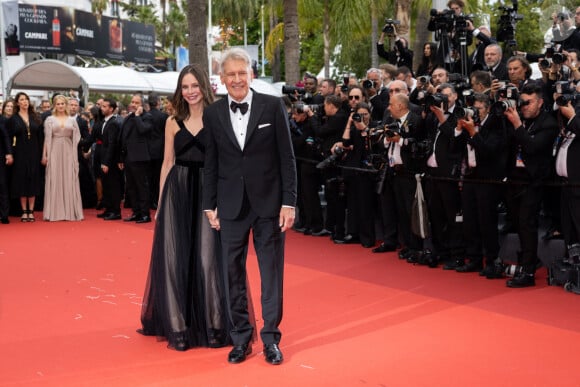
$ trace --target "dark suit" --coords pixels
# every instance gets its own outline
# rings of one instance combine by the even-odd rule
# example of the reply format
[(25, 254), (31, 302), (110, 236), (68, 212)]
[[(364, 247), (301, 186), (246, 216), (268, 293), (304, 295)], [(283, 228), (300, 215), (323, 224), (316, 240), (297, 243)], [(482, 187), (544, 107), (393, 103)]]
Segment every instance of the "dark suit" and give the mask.
[(488, 45), (493, 43), (497, 43), (495, 39), (489, 37), (480, 31), (479, 33), (472, 36), (477, 37), (478, 41), (474, 50), (469, 56), (468, 63), (469, 72), (476, 70), (481, 70), (486, 67), (485, 60), (485, 49)]
[(6, 118), (0, 115), (0, 220), (8, 217), (9, 213), (10, 199), (9, 201), (6, 161), (6, 156), (12, 154), (11, 140), (6, 127)]
[(126, 192), (130, 199), (132, 206), (133, 213), (139, 217), (149, 216), (149, 211), (151, 203), (149, 185), (148, 181), (150, 156), (149, 151), (148, 140), (153, 124), (151, 115), (146, 112), (138, 116), (131, 112), (125, 119), (121, 127), (120, 143), (121, 151), (121, 162), (125, 164)]
[(382, 86), (377, 92), (377, 94), (371, 97), (369, 101), (372, 107), (371, 114), (371, 121), (378, 121), (382, 120), (383, 116), (387, 110), (389, 104), (390, 98), (388, 89)]
[(159, 182), (164, 153), (164, 144), (165, 126), (168, 116), (166, 113), (152, 107), (149, 111), (152, 118), (152, 128), (148, 139), (149, 151), (151, 159), (150, 164), (150, 172), (149, 179), (152, 205), (155, 207), (157, 205), (159, 197)]
[(122, 182), (122, 173), (118, 166), (120, 155), (119, 137), (120, 127), (117, 117), (113, 115), (108, 120), (103, 122), (100, 135), (96, 133), (96, 137), (101, 139), (96, 141), (100, 147), (100, 164), (108, 167), (108, 172), (103, 174), (102, 178), (103, 182), (103, 196), (102, 203), (106, 213), (120, 214), (120, 205), (122, 194), (121, 190)]
[[(512, 183), (508, 186), (507, 201), (508, 210), (512, 217), (519, 235), (521, 250), (521, 259), (520, 263), (528, 274), (534, 274), (537, 258), (538, 232), (538, 213), (543, 191), (542, 184), (552, 176), (554, 165), (553, 146), (558, 130), (558, 125), (556, 119), (548, 113), (542, 111), (539, 116), (516, 129), (511, 133), (508, 161), (508, 175)], [(516, 167), (518, 157), (523, 163), (523, 167)]]
[(384, 48), (384, 44), (377, 43), (377, 54), (381, 57), (387, 60), (389, 63), (398, 67), (405, 66), (412, 70), (413, 68), (413, 51), (405, 47), (401, 40), (396, 40), (394, 44), (395, 44), (396, 49), (387, 52)]
[(248, 318), (246, 280), (246, 263), (249, 233), (253, 230), (254, 243), (261, 275), (262, 291), (262, 316), (265, 323), (260, 335), (264, 344), (278, 344), (282, 335), (278, 327), (282, 318), (284, 247), (284, 234), (280, 232), (279, 217), (282, 206), (294, 207), (296, 203), (296, 170), (286, 111), (282, 101), (278, 98), (253, 92), (243, 150), (238, 143), (231, 122), (228, 98), (223, 98), (205, 109), (203, 117), (204, 128), (210, 133), (206, 150), (203, 195), (203, 209), (217, 211), (220, 221), (222, 250), (228, 269), (230, 310), (233, 328), (231, 334), (233, 345), (249, 344), (253, 330)]
[(498, 221), (497, 206), (501, 197), (502, 187), (498, 184), (506, 175), (507, 145), (507, 135), (506, 130), (514, 130), (503, 117), (489, 115), (477, 132), (473, 137), (469, 137), (468, 132), (464, 131), (458, 140), (462, 141), (467, 140), (467, 145), (474, 150), (476, 166), (470, 166), (467, 153), (465, 163), (467, 167), (464, 177), (461, 195), (463, 212), (463, 233), (465, 244), (465, 256), (474, 262), (482, 263), (483, 253), (485, 249), (487, 265), (492, 265), (499, 254)]

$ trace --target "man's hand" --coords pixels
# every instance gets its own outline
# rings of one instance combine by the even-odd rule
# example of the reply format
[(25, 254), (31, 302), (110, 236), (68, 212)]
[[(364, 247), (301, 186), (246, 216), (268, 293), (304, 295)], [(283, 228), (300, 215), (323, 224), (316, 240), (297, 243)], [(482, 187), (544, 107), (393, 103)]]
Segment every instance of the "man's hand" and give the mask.
[(220, 231), (220, 222), (217, 213), (217, 209), (215, 210), (205, 211), (205, 213), (207, 217), (212, 228), (216, 229), (216, 231)]
[(280, 211), (279, 219), (279, 223), (281, 230), (281, 232), (285, 232), (287, 230), (292, 227), (295, 219), (295, 208), (289, 207), (282, 207)]
[(101, 169), (104, 174), (107, 174), (109, 170), (108, 166), (104, 165), (101, 165)]
[(5, 164), (9, 166), (13, 164), (13, 158), (12, 154), (7, 154), (5, 157)]
[(446, 116), (445, 118), (444, 112), (442, 108), (434, 105), (431, 105), (429, 108), (435, 115), (439, 122), (440, 123), (442, 124), (446, 122), (447, 118)]
[(575, 116), (575, 110), (570, 101), (569, 101), (567, 105), (563, 106), (560, 106), (559, 109), (563, 116), (568, 120)]
[(514, 127), (514, 129), (518, 129), (522, 124), (521, 118), (520, 118), (516, 108), (512, 107), (509, 107), (504, 113), (504, 114), (512, 124)]

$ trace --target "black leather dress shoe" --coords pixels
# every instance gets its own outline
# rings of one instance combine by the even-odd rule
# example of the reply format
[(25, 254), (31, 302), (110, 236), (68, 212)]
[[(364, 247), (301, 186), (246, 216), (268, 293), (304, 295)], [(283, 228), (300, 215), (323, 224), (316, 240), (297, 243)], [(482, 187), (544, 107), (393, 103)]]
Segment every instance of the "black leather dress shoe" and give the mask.
[(382, 244), (372, 250), (373, 253), (380, 253), (391, 252), (396, 250), (396, 246), (394, 245), (389, 244), (381, 243)]
[(273, 365), (278, 365), (282, 363), (283, 361), (283, 356), (277, 344), (267, 344), (265, 345), (264, 346), (264, 353), (266, 362), (267, 362)]
[(0, 223), (3, 224), (9, 224), (10, 222), (8, 217), (3, 217), (1, 218), (0, 219)]
[(308, 228), (306, 228), (305, 230), (304, 228), (303, 234), (307, 236), (310, 235), (312, 235), (312, 229)]
[(137, 214), (133, 213), (130, 217), (124, 218), (123, 221), (127, 222), (136, 221), (140, 218), (139, 217)]
[(99, 214), (97, 214), (97, 217), (100, 218), (104, 218), (112, 213), (105, 211)]
[(312, 235), (313, 236), (327, 236), (331, 235), (331, 232), (325, 229), (322, 229), (322, 230), (314, 232), (313, 230)]
[(143, 223), (147, 223), (151, 222), (151, 217), (149, 216), (145, 216), (137, 218), (136, 223), (139, 224)]
[(121, 218), (121, 214), (117, 213), (110, 213), (103, 218), (105, 220), (120, 220)]
[(464, 264), (464, 260), (462, 259), (453, 259), (455, 260), (451, 260), (445, 263), (443, 267), (443, 270), (455, 270), (459, 267), (463, 266)]
[[(495, 263), (495, 264), (487, 267), (481, 272), (485, 272), (485, 277), (488, 279), (500, 279), (504, 278), (505, 272), (505, 268), (503, 264), (501, 263)], [(489, 267), (489, 269), (486, 273), (486, 269)]]
[(478, 272), (483, 269), (482, 268), (482, 263), (477, 261), (470, 261), (470, 262), (456, 268), (455, 270), (458, 272), (463, 273), (474, 272)]
[(535, 286), (535, 279), (533, 274), (521, 273), (515, 276), (511, 279), (506, 282), (506, 286), (512, 288), (521, 288)]
[(234, 364), (242, 363), (251, 352), (252, 351), (251, 346), (247, 345), (249, 344), (245, 344), (243, 345), (237, 345), (233, 347), (233, 348), (228, 355), (228, 362)]

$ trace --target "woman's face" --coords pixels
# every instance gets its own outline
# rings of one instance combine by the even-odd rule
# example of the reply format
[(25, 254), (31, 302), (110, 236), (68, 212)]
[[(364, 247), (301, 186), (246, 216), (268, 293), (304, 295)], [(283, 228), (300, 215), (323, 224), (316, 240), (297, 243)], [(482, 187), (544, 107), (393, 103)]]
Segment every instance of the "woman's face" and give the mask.
[(181, 91), (183, 99), (190, 105), (202, 103), (204, 97), (200, 88), (198, 81), (194, 75), (190, 73), (186, 73), (182, 79), (181, 86)]
[(58, 98), (55, 102), (55, 112), (59, 114), (66, 114), (66, 101), (62, 98)]
[(9, 117), (13, 115), (14, 110), (14, 106), (13, 102), (7, 102), (4, 108), (3, 115), (7, 117)]
[(27, 96), (23, 94), (19, 96), (17, 103), (20, 111), (28, 111), (30, 103), (30, 102)]
[(429, 46), (428, 44), (424, 46), (424, 55), (425, 57), (429, 57), (431, 54), (431, 49), (430, 44)]

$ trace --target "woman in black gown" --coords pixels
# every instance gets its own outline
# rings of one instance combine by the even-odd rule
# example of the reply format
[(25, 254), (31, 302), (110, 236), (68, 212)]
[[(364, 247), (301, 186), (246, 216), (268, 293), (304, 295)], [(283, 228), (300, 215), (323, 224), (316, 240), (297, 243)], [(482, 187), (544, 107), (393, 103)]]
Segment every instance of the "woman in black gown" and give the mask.
[(181, 351), (197, 346), (220, 347), (228, 344), (229, 321), (226, 299), (226, 280), (218, 257), (219, 235), (207, 222), (201, 208), (201, 182), (206, 135), (202, 127), (202, 110), (213, 101), (213, 93), (206, 72), (196, 65), (188, 65), (181, 71), (173, 100), (175, 115), (168, 118), (166, 124), (164, 158), (160, 180), (162, 189), (157, 213), (150, 266), (141, 315), (142, 328), (138, 331), (145, 335), (154, 335), (168, 341), (168, 347)]
[(11, 193), (11, 198), (19, 198), (22, 210), (21, 222), (30, 222), (35, 220), (34, 211), (36, 197), (43, 194), (43, 170), (41, 164), (42, 149), (44, 140), (43, 129), (40, 117), (36, 114), (27, 94), (20, 91), (15, 98), (15, 112), (7, 122), (7, 127), (10, 138), (14, 137), (13, 149), (14, 159), (12, 170)]

